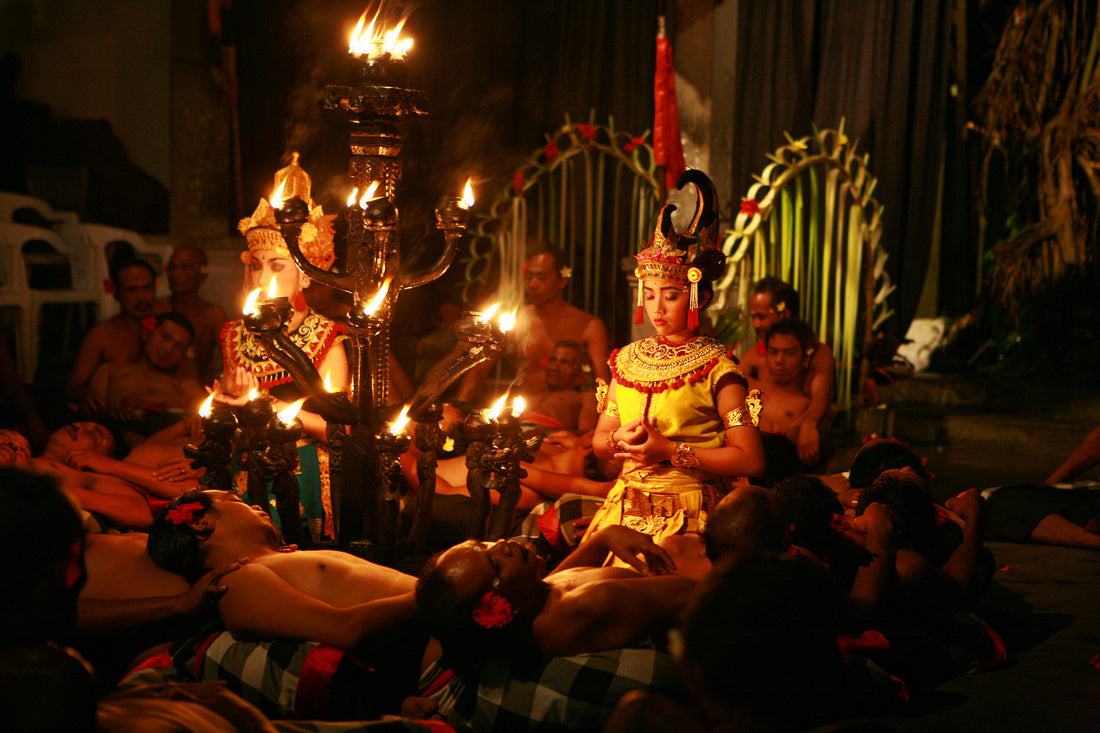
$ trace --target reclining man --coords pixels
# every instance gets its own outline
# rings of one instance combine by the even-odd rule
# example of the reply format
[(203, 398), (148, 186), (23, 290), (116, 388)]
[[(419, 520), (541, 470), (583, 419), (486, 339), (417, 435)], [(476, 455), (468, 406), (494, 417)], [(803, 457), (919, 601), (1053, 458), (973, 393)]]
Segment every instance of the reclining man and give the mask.
[[(765, 362), (766, 350), (765, 337), (771, 326), (784, 319), (797, 318), (799, 313), (799, 300), (797, 292), (788, 284), (774, 277), (766, 277), (756, 283), (749, 302), (750, 314), (759, 342), (740, 357), (745, 376), (768, 382), (772, 381)], [(799, 456), (804, 463), (815, 464), (820, 460), (821, 445), (818, 426), (828, 413), (835, 379), (835, 360), (831, 348), (814, 337), (807, 373), (802, 391), (809, 399), (805, 417), (799, 425), (797, 435), (790, 436), (798, 447)]]

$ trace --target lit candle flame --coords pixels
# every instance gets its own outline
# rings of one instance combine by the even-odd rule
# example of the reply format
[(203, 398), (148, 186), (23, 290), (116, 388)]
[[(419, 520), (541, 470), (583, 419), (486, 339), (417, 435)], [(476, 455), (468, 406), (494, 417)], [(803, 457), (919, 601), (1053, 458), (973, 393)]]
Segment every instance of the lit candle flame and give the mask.
[(514, 416), (521, 416), (525, 409), (525, 400), (521, 396), (517, 396), (513, 402), (512, 412)]
[(496, 420), (499, 416), (507, 400), (508, 394), (504, 393), (493, 406), (490, 411), (489, 416), (490, 420)]
[(331, 380), (331, 373), (326, 373), (324, 376), (324, 388), (327, 392), (332, 393), (333, 391)]
[(261, 293), (261, 289), (257, 288), (249, 294), (246, 300), (243, 311), (244, 315), (251, 315), (255, 310), (255, 304)]
[(500, 303), (496, 303), (491, 306), (482, 314), (480, 318), (480, 322), (485, 323), (493, 316), (500, 307)]
[(395, 422), (390, 426), (390, 433), (395, 436), (401, 434), (406, 425), (411, 421), (408, 417), (409, 406), (405, 405)]
[(198, 414), (204, 418), (209, 417), (212, 411), (212, 405), (214, 398), (214, 393), (211, 393), (203, 402), (199, 409)]
[(475, 201), (472, 188), (472, 180), (468, 179), (466, 183), (462, 199), (462, 202), (466, 208), (470, 208), (474, 205)]
[(269, 283), (268, 292), (267, 294), (269, 299), (273, 299), (277, 297), (277, 279), (273, 276)]
[(380, 184), (378, 181), (373, 181), (365, 190), (359, 202), (359, 206), (365, 210), (367, 203), (375, 197), (374, 195)]
[(249, 390), (248, 396), (248, 400), (251, 401), (256, 400), (259, 395), (258, 390), (254, 388)]
[(378, 11), (367, 26), (366, 24), (366, 11), (363, 12), (350, 38), (349, 49), (350, 53), (358, 55), (365, 55), (369, 58), (378, 58), (386, 54), (403, 59), (413, 44), (412, 39), (401, 39), (400, 34), (406, 21), (402, 19), (396, 27), (389, 31), (375, 31), (375, 24), (378, 19)]
[(499, 329), (502, 333), (506, 333), (512, 329), (515, 323), (516, 311), (515, 310), (503, 314), (498, 318), (498, 325)]
[(282, 197), (286, 184), (286, 177), (284, 179), (276, 190), (272, 195), (270, 202), (271, 206), (276, 209), (281, 208), (283, 202)]
[(356, 187), (347, 199), (346, 206), (350, 207), (355, 203), (358, 193), (358, 187)]
[(387, 277), (382, 286), (376, 295), (364, 309), (364, 315), (373, 315), (381, 305), (387, 295), (392, 277)]
[(277, 414), (279, 420), (285, 425), (290, 425), (299, 412), (306, 398), (301, 398), (288, 406)]

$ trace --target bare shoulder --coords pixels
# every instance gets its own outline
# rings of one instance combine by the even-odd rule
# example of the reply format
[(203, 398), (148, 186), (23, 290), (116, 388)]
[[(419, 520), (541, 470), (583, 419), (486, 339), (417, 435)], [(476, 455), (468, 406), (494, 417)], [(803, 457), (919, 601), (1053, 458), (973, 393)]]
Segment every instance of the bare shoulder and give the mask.
[(223, 308), (213, 303), (203, 300), (201, 302), (204, 309), (204, 318), (211, 324), (215, 324), (219, 326), (228, 320), (227, 316)]
[(829, 345), (823, 342), (818, 341), (814, 347), (811, 359), (811, 368), (825, 367), (830, 368), (835, 367), (835, 359), (833, 351)]

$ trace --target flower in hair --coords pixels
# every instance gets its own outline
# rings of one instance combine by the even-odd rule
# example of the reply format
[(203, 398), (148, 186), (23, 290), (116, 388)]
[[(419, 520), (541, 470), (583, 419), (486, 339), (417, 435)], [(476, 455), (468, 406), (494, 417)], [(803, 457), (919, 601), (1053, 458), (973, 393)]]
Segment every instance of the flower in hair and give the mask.
[(833, 532), (838, 533), (843, 533), (852, 528), (846, 517), (842, 514), (838, 514), (834, 513), (830, 521), (830, 527)]
[(476, 624), (488, 629), (501, 628), (511, 623), (514, 617), (514, 613), (512, 605), (508, 599), (496, 590), (490, 590), (481, 596), (473, 608), (472, 617)]
[(567, 266), (563, 266), (559, 271), (560, 277), (567, 279), (571, 278), (572, 274), (572, 268)]
[(116, 284), (112, 278), (106, 278), (103, 282), (103, 287), (104, 293), (111, 295), (115, 295), (117, 292), (117, 288)]
[(188, 502), (177, 506), (168, 510), (165, 515), (165, 519), (173, 524), (177, 525), (187, 523), (193, 521), (196, 513), (203, 511), (204, 507), (200, 502)]

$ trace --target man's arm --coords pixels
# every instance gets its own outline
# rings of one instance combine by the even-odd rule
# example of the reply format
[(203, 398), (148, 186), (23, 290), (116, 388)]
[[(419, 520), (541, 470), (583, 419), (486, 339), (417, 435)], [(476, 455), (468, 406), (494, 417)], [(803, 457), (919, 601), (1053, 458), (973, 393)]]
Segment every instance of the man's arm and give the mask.
[(153, 495), (163, 499), (172, 499), (197, 484), (195, 482), (183, 483), (157, 479), (155, 468), (119, 460), (91, 451), (75, 451), (69, 456), (68, 464), (77, 470), (86, 470), (119, 478)]
[(542, 652), (562, 656), (623, 647), (639, 641), (652, 632), (659, 624), (673, 621), (683, 607), (696, 584), (694, 580), (679, 576), (658, 576), (589, 582), (564, 593), (536, 618), (533, 627), (534, 640)]
[(808, 391), (810, 401), (802, 420), (798, 435), (798, 449), (800, 459), (806, 463), (815, 463), (820, 457), (820, 440), (819, 427), (829, 411), (831, 404), (831, 398), (835, 376), (835, 359), (829, 346), (820, 342), (814, 350), (807, 376)]
[(81, 402), (88, 396), (89, 384), (97, 366), (102, 362), (104, 351), (104, 330), (101, 324), (89, 331), (79, 348), (75, 363), (66, 382), (66, 394), (72, 401)]
[(584, 433), (594, 430), (597, 424), (599, 416), (596, 404), (596, 399), (594, 391), (589, 390), (581, 394), (581, 408), (578, 417), (576, 429), (578, 433)]
[(611, 376), (608, 360), (610, 353), (608, 346), (609, 339), (605, 325), (600, 318), (593, 316), (586, 326), (582, 335), (595, 376), (610, 382)]
[(1044, 482), (1050, 484), (1073, 480), (1077, 476), (1100, 462), (1100, 425), (1089, 433), (1066, 459)]
[(340, 649), (351, 649), (368, 635), (394, 627), (412, 617), (416, 611), (415, 597), (413, 592), (342, 608), (336, 607), (301, 592), (268, 568), (251, 562), (226, 579), (227, 591), (219, 603), (219, 614), (229, 631), (258, 635), (263, 638), (296, 638), (318, 641)]
[(542, 500), (554, 500), (567, 493), (576, 493), (601, 497), (606, 497), (614, 482), (599, 482), (580, 476), (544, 471), (532, 466), (525, 466), (528, 476), (521, 483), (541, 495)]

